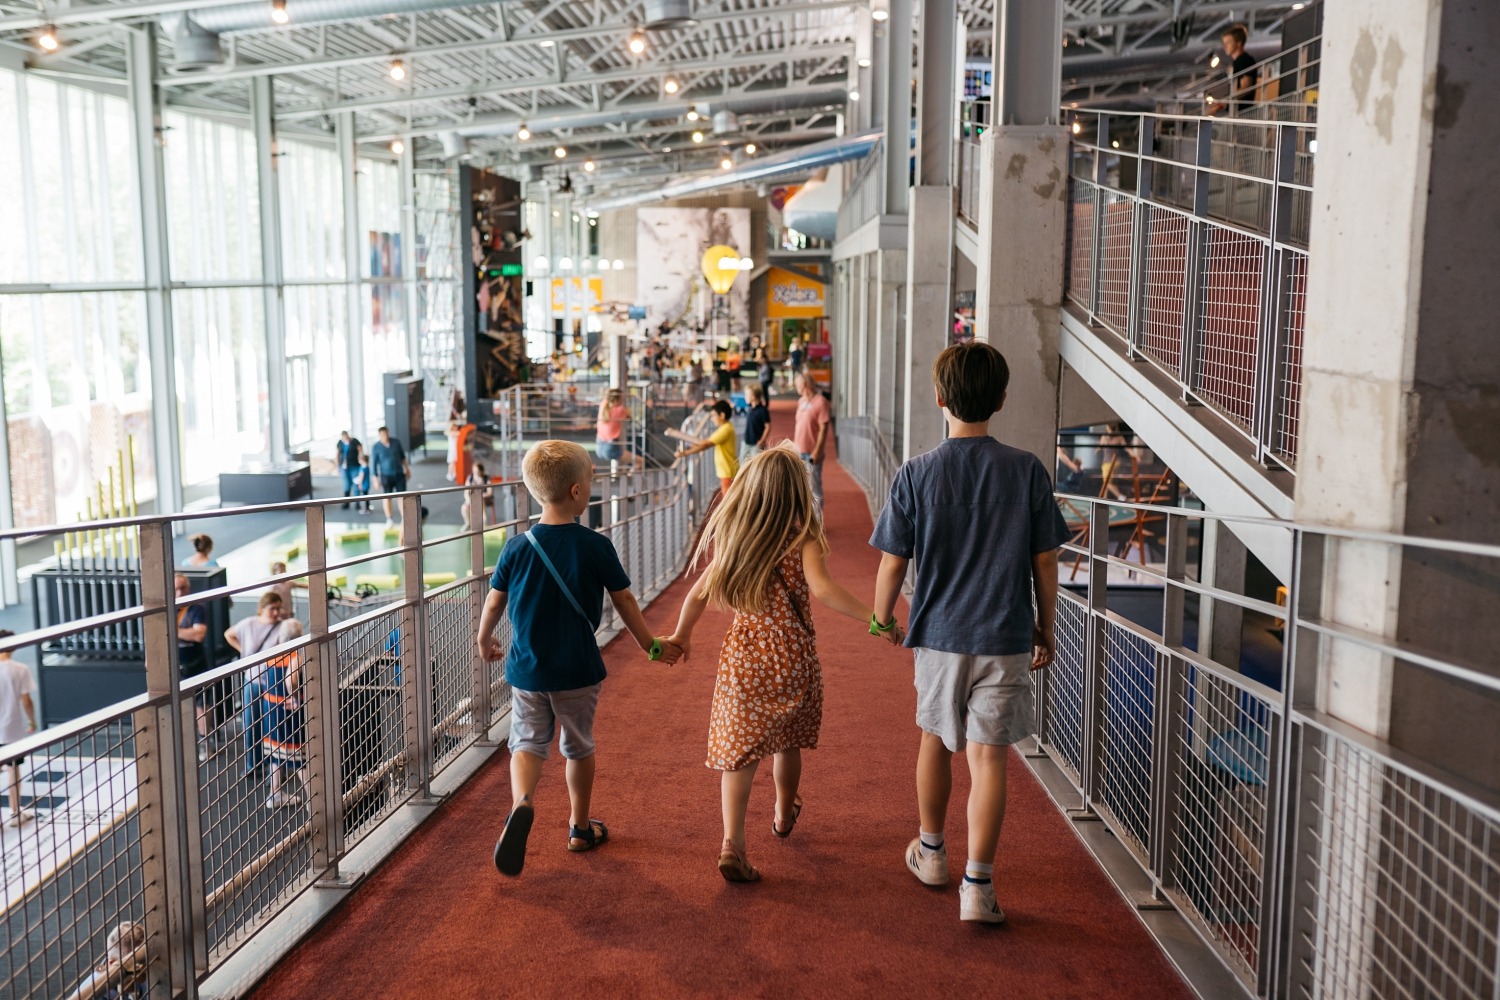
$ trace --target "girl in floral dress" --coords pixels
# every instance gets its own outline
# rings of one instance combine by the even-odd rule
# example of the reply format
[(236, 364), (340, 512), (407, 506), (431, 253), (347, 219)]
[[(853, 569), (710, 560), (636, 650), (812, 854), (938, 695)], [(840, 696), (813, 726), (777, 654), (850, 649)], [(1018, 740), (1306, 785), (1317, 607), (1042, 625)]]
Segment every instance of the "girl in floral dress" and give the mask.
[[(803, 749), (816, 749), (821, 721), (823, 689), (808, 595), (855, 620), (873, 623), (873, 610), (830, 578), (826, 565), (827, 545), (805, 464), (790, 447), (776, 447), (748, 460), (706, 527), (694, 560), (712, 550), (712, 558), (683, 604), (676, 633), (671, 638), (689, 656), (692, 631), (708, 603), (737, 612), (721, 649), (711, 711), (707, 766), (723, 772), (721, 798), (725, 834), (717, 866), (726, 881), (757, 882), (762, 873), (747, 861), (745, 819), (754, 774), (761, 759), (772, 758), (777, 801), (771, 827), (776, 837), (789, 837), (803, 805), (798, 794)], [(900, 629), (891, 626), (876, 633), (899, 643)]]

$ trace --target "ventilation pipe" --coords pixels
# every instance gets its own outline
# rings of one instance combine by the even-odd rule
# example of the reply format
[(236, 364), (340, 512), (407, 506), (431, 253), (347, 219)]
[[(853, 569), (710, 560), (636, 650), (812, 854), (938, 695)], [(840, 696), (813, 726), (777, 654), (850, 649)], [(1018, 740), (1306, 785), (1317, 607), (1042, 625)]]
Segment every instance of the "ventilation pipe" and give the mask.
[(193, 72), (223, 68), (224, 61), (218, 35), (202, 28), (188, 14), (179, 13), (165, 16), (161, 22), (161, 27), (171, 40), (175, 57), (171, 69), (176, 72)]
[(644, 7), (644, 24), (647, 29), (668, 29), (696, 23), (691, 10), (691, 0), (646, 0)]
[(729, 135), (738, 132), (740, 128), (738, 116), (733, 111), (721, 110), (714, 113), (712, 117), (712, 132), (716, 135)]

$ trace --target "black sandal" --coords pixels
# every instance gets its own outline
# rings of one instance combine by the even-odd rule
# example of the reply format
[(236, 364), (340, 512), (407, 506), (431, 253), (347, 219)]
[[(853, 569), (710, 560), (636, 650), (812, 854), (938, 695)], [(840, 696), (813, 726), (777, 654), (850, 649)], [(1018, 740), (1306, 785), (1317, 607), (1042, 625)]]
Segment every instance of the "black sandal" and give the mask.
[(528, 802), (521, 802), (508, 816), (501, 835), (495, 846), (494, 859), (496, 867), (502, 874), (514, 877), (520, 874), (524, 866), (527, 842), (534, 817), (534, 810)]
[(788, 826), (783, 831), (778, 825), (774, 813), (771, 827), (773, 834), (779, 838), (786, 839), (791, 835), (802, 810), (802, 801), (799, 795), (794, 801), (792, 811), (792, 819)]
[[(568, 850), (575, 853), (589, 851), (606, 842), (609, 836), (607, 828), (603, 822), (596, 819), (591, 818), (587, 829), (570, 826)], [(583, 841), (582, 845), (574, 845), (573, 840)]]

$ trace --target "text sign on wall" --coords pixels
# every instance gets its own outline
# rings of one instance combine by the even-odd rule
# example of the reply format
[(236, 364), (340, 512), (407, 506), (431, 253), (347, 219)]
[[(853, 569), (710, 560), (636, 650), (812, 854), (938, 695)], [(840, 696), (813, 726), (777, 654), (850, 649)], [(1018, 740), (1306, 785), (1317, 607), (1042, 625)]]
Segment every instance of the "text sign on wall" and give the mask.
[(818, 318), (824, 316), (824, 285), (820, 282), (780, 268), (772, 267), (767, 273), (767, 318), (772, 319), (801, 319)]

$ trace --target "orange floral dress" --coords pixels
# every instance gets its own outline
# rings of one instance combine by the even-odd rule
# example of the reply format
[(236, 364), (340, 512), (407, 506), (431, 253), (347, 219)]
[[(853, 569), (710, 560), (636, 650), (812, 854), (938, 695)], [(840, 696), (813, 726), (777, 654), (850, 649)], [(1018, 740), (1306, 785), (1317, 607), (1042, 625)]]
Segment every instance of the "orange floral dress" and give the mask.
[[(773, 575), (767, 608), (759, 614), (737, 612), (722, 646), (712, 702), (706, 766), (718, 770), (737, 770), (750, 763), (792, 748), (816, 749), (821, 724), (823, 684), (810, 611), (810, 596), (799, 550), (786, 554), (777, 565), (786, 586)], [(794, 596), (802, 621), (792, 606)]]

